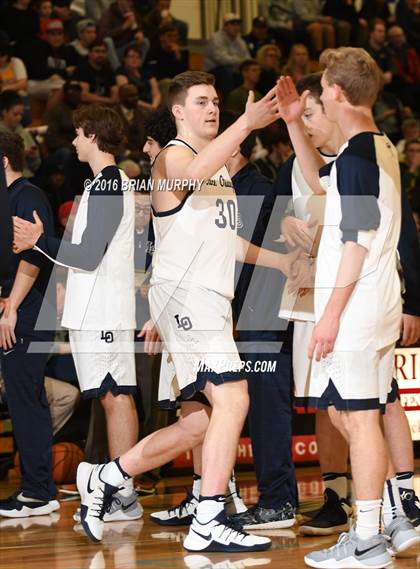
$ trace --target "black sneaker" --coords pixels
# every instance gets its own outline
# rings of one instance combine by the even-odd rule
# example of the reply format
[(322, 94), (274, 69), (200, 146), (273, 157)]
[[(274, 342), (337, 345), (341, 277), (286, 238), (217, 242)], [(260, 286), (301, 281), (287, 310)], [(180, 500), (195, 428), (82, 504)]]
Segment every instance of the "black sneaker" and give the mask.
[(295, 523), (295, 509), (290, 503), (286, 503), (282, 508), (277, 509), (267, 508), (263, 508), (256, 505), (250, 508), (246, 511), (229, 517), (229, 521), (233, 523), (235, 527), (246, 530), (253, 529), (270, 529), (287, 528), (293, 526)]
[(0, 501), (0, 516), (11, 518), (25, 518), (31, 516), (35, 516), (48, 515), (60, 508), (59, 502), (57, 500), (45, 501), (31, 501), (31, 499), (23, 498), (22, 492), (18, 492), (6, 499)]
[(403, 488), (399, 488), (400, 497), (404, 512), (406, 516), (411, 523), (416, 529), (418, 531), (420, 531), (420, 503), (418, 498), (413, 490)]
[(336, 492), (327, 487), (324, 492), (324, 503), (322, 507), (314, 517), (300, 526), (299, 531), (300, 535), (330, 535), (348, 531), (350, 526), (349, 524), (352, 511), (350, 504), (344, 499), (340, 499)]

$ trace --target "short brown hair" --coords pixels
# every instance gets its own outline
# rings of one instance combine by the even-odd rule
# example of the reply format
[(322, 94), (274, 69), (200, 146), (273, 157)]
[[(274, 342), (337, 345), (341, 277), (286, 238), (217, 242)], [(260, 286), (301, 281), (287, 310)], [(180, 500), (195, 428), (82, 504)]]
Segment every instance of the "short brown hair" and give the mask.
[(130, 45), (126, 47), (123, 54), (123, 58), (126, 58), (127, 56), (130, 52), (135, 52), (143, 61), (142, 53), (141, 49), (136, 45), (134, 44), (130, 44)]
[(350, 104), (356, 106), (361, 105), (372, 106), (374, 103), (382, 86), (382, 77), (380, 69), (372, 57), (363, 48), (342, 47), (335, 49), (327, 49), (321, 54), (320, 61), (321, 66), (325, 68), (324, 75), (325, 79), (329, 85), (336, 84), (342, 88), (347, 99)]
[(321, 77), (322, 79), (322, 72), (317, 72), (306, 75), (300, 79), (296, 82), (296, 86), (297, 92), (301, 95), (304, 91), (309, 90), (310, 92), (309, 96), (316, 100), (317, 104), (322, 104), (320, 99), (322, 92)]
[(259, 62), (255, 59), (246, 59), (240, 64), (239, 69), (240, 74), (241, 74), (246, 71), (250, 68), (256, 66), (260, 67), (260, 66)]
[(124, 125), (120, 116), (114, 109), (103, 105), (91, 105), (87, 106), (83, 106), (75, 110), (73, 114), (73, 124), (76, 129), (81, 128), (86, 136), (93, 135), (95, 136), (97, 147), (103, 152), (109, 153), (115, 156), (119, 151), (125, 139)]
[(168, 107), (171, 112), (173, 104), (184, 104), (188, 89), (197, 85), (209, 85), (214, 86), (215, 82), (214, 76), (208, 73), (200, 71), (186, 71), (175, 76), (170, 83), (168, 93)]
[(14, 172), (22, 172), (24, 168), (24, 146), (23, 139), (18, 134), (7, 131), (0, 131), (0, 152), (8, 158), (11, 167)]

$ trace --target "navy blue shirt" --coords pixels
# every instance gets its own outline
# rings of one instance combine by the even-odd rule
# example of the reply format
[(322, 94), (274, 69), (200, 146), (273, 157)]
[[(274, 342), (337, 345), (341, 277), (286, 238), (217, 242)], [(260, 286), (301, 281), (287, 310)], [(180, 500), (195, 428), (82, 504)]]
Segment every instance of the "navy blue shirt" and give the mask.
[[(263, 332), (276, 333), (278, 341), (286, 341), (289, 337), (285, 332), (288, 326), (288, 321), (279, 319), (278, 315), (282, 293), (286, 277), (278, 270), (244, 264), (241, 268), (238, 264), (240, 272), (235, 292), (235, 297), (232, 303), (234, 315), (237, 320), (237, 330), (241, 340), (256, 338)], [(233, 176), (232, 180), (238, 199), (240, 218), (239, 235), (257, 245), (278, 252), (285, 252), (283, 247), (277, 240), (280, 234), (280, 222), (284, 212), (286, 200), (278, 200), (272, 181), (260, 174), (256, 167), (252, 164), (248, 164)]]
[[(43, 306), (42, 330), (54, 330), (56, 321), (55, 304), (55, 282), (51, 281), (52, 269), (52, 263), (42, 254), (34, 250), (28, 250), (18, 254), (12, 255), (9, 279), (3, 290), (3, 296), (7, 297), (10, 293), (20, 261), (22, 260), (39, 267), (40, 271), (37, 279), (18, 309), (18, 318), (17, 329), (34, 331), (41, 308)], [(22, 177), (13, 182), (8, 188), (11, 214), (34, 223), (33, 211), (36, 210), (44, 226), (44, 235), (54, 236), (54, 221), (52, 211), (45, 195), (41, 189), (30, 183), (26, 178)]]
[(403, 295), (404, 302), (403, 307), (403, 313), (416, 316), (420, 316), (420, 244), (418, 239), (416, 226), (413, 216), (413, 212), (410, 205), (406, 191), (402, 187), (402, 215), (401, 232), (398, 247), (405, 285), (405, 292)]

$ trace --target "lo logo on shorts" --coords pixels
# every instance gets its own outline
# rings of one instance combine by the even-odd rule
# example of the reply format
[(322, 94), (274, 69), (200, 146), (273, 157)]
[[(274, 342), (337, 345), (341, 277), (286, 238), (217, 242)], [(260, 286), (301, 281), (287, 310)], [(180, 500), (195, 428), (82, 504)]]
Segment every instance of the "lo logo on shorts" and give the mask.
[(105, 341), (107, 343), (111, 343), (114, 341), (114, 337), (112, 332), (110, 331), (103, 331), (102, 330), (100, 339)]
[(184, 331), (188, 331), (192, 328), (192, 324), (190, 318), (188, 317), (179, 317), (179, 314), (178, 314), (174, 316), (176, 320), (178, 327), (178, 328), (182, 328)]

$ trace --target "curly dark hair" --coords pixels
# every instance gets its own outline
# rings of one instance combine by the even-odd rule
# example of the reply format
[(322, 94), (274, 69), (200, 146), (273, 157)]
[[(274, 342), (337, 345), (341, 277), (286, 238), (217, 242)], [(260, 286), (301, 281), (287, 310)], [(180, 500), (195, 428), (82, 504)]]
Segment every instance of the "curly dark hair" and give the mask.
[(73, 114), (73, 124), (76, 129), (81, 128), (86, 136), (94, 134), (99, 151), (109, 153), (115, 156), (120, 150), (125, 140), (125, 131), (123, 122), (119, 114), (112, 108), (102, 105), (90, 105), (81, 107), (75, 110)]
[(153, 139), (163, 148), (170, 140), (176, 137), (176, 128), (171, 112), (166, 108), (160, 108), (147, 117), (144, 127), (145, 129), (145, 136)]

